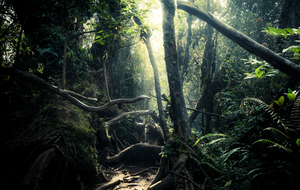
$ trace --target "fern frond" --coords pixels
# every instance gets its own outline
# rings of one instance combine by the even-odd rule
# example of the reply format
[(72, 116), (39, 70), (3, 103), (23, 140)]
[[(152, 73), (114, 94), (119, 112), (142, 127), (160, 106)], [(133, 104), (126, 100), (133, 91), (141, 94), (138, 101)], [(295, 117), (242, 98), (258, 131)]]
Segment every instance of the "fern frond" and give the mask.
[(294, 127), (299, 128), (300, 128), (300, 97), (299, 95), (296, 99), (296, 102), (295, 100), (293, 108), (292, 110), (290, 119), (293, 124)]
[(271, 127), (269, 127), (263, 130), (267, 131), (271, 131), (272, 136), (278, 141), (284, 144), (285, 145), (289, 144), (289, 138), (290, 140), (289, 136), (288, 136), (284, 133), (278, 129)]
[(286, 138), (290, 138), (288, 136), (281, 131), (277, 129), (272, 127), (269, 127), (265, 129), (264, 130), (268, 131), (266, 130), (270, 130), (273, 134), (279, 134)]
[[(252, 101), (256, 103), (260, 106), (260, 109), (263, 109), (266, 113), (270, 114), (269, 115), (276, 124), (278, 124), (279, 127), (283, 127), (286, 130), (285, 126), (282, 121), (278, 116), (277, 113), (272, 110), (269, 106), (269, 105), (264, 102), (263, 101), (256, 98), (246, 98), (242, 101), (247, 102), (247, 101), (250, 102)], [(246, 103), (242, 103), (242, 105), (244, 104)]]
[(252, 144), (260, 143), (264, 144), (268, 144), (270, 148), (271, 147), (274, 147), (285, 150), (286, 152), (291, 153), (292, 151), (292, 150), (276, 142), (272, 141), (268, 139), (260, 139), (256, 141)]
[(267, 130), (271, 131), (271, 133), (278, 136), (279, 135), (287, 139), (289, 139), (289, 136), (284, 133), (278, 129), (277, 129), (273, 127), (269, 127), (265, 129), (263, 129), (267, 131)]

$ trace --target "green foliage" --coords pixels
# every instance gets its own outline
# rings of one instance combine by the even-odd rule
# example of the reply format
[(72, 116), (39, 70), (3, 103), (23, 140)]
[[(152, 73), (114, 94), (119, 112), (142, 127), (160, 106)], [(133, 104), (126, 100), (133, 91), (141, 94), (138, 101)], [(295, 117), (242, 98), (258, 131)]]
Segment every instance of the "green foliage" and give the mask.
[(248, 76), (243, 79), (250, 79), (254, 78), (261, 79), (267, 76), (271, 76), (273, 77), (280, 72), (279, 71), (279, 70), (273, 68), (271, 65), (264, 61), (259, 61), (255, 59), (254, 59), (250, 56), (249, 55), (249, 59), (243, 59), (241, 60), (246, 61), (245, 64), (260, 65), (262, 66), (257, 67), (254, 72), (250, 73), (243, 73)]
[[(300, 59), (300, 55), (299, 50), (300, 52), (300, 46), (298, 45), (295, 45), (291, 46), (283, 50), (282, 53), (293, 53), (293, 57), (290, 59), (298, 60)], [(295, 40), (295, 42), (299, 43), (300, 41), (300, 40)]]
[(285, 40), (289, 35), (295, 35), (296, 33), (300, 34), (300, 29), (284, 28), (286, 29), (277, 29), (273, 27), (267, 27), (269, 28), (264, 28), (263, 32), (265, 32), (271, 35), (278, 36), (282, 36), (280, 35), (284, 36)]

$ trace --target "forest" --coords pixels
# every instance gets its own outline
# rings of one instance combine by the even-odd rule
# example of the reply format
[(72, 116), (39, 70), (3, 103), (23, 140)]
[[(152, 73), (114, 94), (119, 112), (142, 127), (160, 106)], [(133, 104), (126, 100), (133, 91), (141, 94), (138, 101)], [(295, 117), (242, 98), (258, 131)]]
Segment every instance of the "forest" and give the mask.
[(300, 95), (300, 44), (300, 2), (295, 0), (103, 0), (0, 0), (1, 25), (0, 32), (0, 52), (1, 56), (0, 77), (0, 190), (123, 190), (127, 189), (144, 190), (253, 190), (300, 189)]

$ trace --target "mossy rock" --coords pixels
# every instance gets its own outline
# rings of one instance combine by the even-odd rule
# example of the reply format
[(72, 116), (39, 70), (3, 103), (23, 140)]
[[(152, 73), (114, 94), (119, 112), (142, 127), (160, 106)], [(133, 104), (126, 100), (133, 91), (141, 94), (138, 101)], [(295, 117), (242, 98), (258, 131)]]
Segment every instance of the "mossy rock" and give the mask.
[(53, 146), (57, 146), (63, 153), (68, 159), (72, 165), (72, 169), (73, 167), (83, 179), (85, 178), (95, 177), (98, 172), (97, 160), (97, 156), (96, 141), (97, 141), (96, 130), (97, 126), (93, 126), (93, 120), (98, 118), (92, 117), (94, 113), (87, 112), (71, 104), (67, 101), (63, 100), (59, 98), (59, 99), (55, 101), (53, 100), (46, 106), (41, 110), (43, 110), (41, 114), (29, 127), (31, 134), (26, 133), (26, 136), (32, 136), (37, 133), (41, 133), (45, 131), (50, 134), (52, 132), (56, 132), (56, 137), (52, 141)]

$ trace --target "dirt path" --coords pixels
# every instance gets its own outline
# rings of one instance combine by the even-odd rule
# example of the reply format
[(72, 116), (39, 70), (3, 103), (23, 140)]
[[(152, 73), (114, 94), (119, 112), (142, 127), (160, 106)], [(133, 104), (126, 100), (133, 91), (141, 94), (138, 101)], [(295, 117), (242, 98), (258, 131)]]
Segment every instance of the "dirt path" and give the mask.
[(148, 166), (140, 164), (134, 165), (130, 165), (118, 164), (120, 165), (116, 165), (113, 167), (109, 167), (105, 169), (105, 172), (107, 180), (110, 180), (106, 183), (98, 184), (96, 190), (126, 190), (130, 189), (137, 190), (146, 190), (147, 188), (155, 177), (158, 171), (158, 167)]

